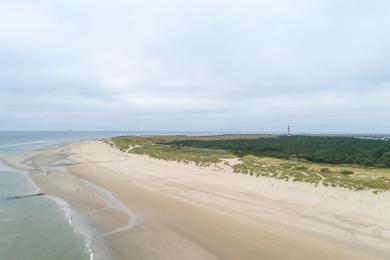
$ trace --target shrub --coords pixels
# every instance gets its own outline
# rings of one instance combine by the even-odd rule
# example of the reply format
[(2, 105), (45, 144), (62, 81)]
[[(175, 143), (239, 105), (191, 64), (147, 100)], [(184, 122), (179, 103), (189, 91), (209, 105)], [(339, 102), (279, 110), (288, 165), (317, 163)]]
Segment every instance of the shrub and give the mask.
[(355, 174), (354, 173), (354, 172), (350, 170), (344, 170), (340, 171), (340, 174), (347, 175)]

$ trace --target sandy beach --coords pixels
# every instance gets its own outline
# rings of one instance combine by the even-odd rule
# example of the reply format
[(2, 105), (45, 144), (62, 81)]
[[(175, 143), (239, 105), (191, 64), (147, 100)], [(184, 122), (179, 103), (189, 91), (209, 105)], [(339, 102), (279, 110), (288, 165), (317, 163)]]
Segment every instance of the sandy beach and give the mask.
[(90, 141), (32, 151), (2, 158), (7, 165), (27, 172), (43, 192), (66, 201), (72, 209), (84, 218), (91, 231), (95, 259), (390, 259), (390, 192), (375, 194), (369, 191), (351, 191), (343, 189), (289, 182), (263, 177), (258, 178), (234, 173), (229, 167), (199, 167), (195, 165), (151, 159), (150, 157), (121, 152), (100, 141)]

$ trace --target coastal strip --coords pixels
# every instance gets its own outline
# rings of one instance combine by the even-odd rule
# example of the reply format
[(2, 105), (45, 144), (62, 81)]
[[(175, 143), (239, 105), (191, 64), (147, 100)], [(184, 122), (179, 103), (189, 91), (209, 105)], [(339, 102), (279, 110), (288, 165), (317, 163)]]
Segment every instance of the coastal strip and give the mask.
[[(74, 144), (2, 158), (8, 165), (29, 170), (30, 177), (44, 192), (60, 198), (85, 217), (94, 231), (95, 247), (106, 247), (112, 259), (312, 259), (387, 259), (390, 255), (389, 235), (390, 227), (390, 196), (388, 192), (376, 194), (366, 191), (353, 191), (340, 188), (318, 187), (305, 183), (296, 183), (261, 177), (257, 178), (234, 174), (228, 170), (152, 159), (147, 156), (124, 153), (99, 140)], [(60, 160), (68, 160), (75, 163), (63, 166), (66, 171), (48, 167), (46, 172), (36, 170), (45, 165), (52, 165)]]

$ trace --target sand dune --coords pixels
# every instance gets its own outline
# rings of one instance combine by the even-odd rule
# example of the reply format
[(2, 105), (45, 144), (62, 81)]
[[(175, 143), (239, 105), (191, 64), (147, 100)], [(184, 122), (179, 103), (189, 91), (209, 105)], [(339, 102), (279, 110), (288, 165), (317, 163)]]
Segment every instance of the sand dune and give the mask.
[[(288, 182), (262, 177), (258, 178), (235, 174), (228, 168), (201, 168), (197, 166), (151, 159), (145, 156), (123, 153), (101, 142), (96, 141), (73, 144), (57, 148), (36, 151), (2, 159), (10, 166), (29, 171), (31, 177), (43, 191), (63, 199), (75, 210), (85, 216), (94, 233), (96, 258), (129, 259), (390, 259), (390, 192), (375, 194), (367, 191), (354, 192), (342, 189)], [(67, 159), (75, 163), (71, 165), (44, 167)]]

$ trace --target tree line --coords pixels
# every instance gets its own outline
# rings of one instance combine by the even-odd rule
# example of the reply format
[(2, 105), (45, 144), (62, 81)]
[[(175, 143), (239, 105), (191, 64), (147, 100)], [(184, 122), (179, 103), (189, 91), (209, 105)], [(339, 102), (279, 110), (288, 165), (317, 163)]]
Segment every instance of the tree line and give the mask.
[(356, 164), (374, 167), (383, 167), (390, 168), (390, 141), (364, 139), (349, 137), (302, 136), (281, 136), (277, 137), (262, 137), (255, 139), (210, 140), (183, 140), (170, 142), (171, 145), (214, 149), (221, 149), (229, 151), (240, 157), (245, 155), (266, 156), (274, 157), (284, 159), (304, 159), (312, 162), (338, 164)]

